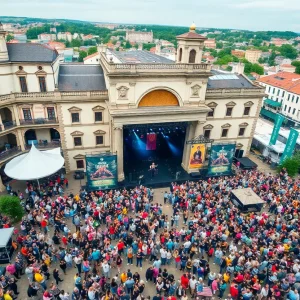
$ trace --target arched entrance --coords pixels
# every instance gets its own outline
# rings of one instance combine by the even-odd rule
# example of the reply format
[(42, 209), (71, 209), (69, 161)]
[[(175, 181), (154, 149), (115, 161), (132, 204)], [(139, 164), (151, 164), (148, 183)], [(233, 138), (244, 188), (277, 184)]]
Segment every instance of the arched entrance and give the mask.
[(17, 146), (17, 139), (15, 135), (16, 134), (10, 133), (8, 134), (0, 137), (0, 150), (2, 151), (6, 151), (13, 148)]
[(150, 92), (143, 96), (138, 105), (138, 107), (165, 106), (179, 106), (179, 102), (177, 98), (174, 94), (167, 90), (162, 89), (158, 89)]
[(10, 109), (6, 107), (0, 109), (0, 114), (2, 122), (2, 123), (4, 127), (3, 129), (8, 129), (8, 128), (13, 126), (13, 118), (12, 113)]
[(60, 141), (60, 133), (58, 132), (59, 131), (53, 128), (50, 128), (50, 133), (51, 141)]
[(25, 141), (27, 145), (29, 141), (37, 140), (37, 138), (35, 130), (31, 129), (30, 129), (26, 131), (25, 134)]

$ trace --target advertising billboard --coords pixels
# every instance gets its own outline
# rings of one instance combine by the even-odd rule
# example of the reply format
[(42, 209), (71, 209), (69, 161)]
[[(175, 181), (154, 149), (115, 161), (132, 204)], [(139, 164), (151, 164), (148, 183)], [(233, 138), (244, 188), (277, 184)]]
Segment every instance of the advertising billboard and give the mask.
[(206, 149), (205, 144), (192, 144), (191, 147), (189, 163), (189, 168), (192, 169), (198, 169), (202, 167), (205, 160)]

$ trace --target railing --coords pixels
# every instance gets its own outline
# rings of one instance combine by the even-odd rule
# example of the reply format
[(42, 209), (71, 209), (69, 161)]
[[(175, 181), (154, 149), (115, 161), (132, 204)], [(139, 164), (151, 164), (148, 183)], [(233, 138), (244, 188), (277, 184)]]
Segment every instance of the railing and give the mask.
[(19, 146), (15, 146), (15, 147), (8, 149), (4, 151), (0, 152), (0, 161), (4, 160), (17, 154), (22, 152), (21, 147)]
[(1, 125), (0, 126), (0, 132), (10, 129), (17, 126), (15, 121), (7, 121), (9, 122), (5, 122)]
[(35, 119), (20, 119), (20, 125), (29, 125), (33, 124), (37, 125), (46, 124), (54, 124), (58, 123), (58, 119), (56, 118), (49, 118), (51, 119), (45, 118), (39, 118)]
[[(60, 147), (61, 146), (61, 142), (59, 141), (53, 141), (49, 142), (46, 140), (42, 141), (38, 142), (40, 143), (35, 144), (35, 147), (39, 149), (54, 148)], [(25, 144), (25, 149), (27, 150), (31, 149), (32, 144), (28, 145), (30, 144)]]
[(236, 95), (253, 94), (264, 94), (264, 88), (254, 88), (246, 89), (248, 88), (242, 89), (209, 89), (209, 87), (206, 91), (206, 94), (209, 96), (217, 95), (216, 96), (232, 94), (232, 95)]

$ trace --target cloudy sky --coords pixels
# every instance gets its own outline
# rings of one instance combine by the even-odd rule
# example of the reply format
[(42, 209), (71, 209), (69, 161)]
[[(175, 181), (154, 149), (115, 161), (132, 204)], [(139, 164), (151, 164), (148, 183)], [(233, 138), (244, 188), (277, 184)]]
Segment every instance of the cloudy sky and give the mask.
[(49, 18), (55, 18), (74, 19), (90, 21), (124, 23), (153, 24), (178, 25), (188, 26), (194, 21), (198, 27), (230, 28), (257, 30), (288, 30), (300, 32), (300, 24), (299, 20), (300, 12), (300, 0), (210, 0), (206, 1), (198, 0), (189, 1), (183, 0), (10, 0), (0, 0), (0, 16), (19, 16)]

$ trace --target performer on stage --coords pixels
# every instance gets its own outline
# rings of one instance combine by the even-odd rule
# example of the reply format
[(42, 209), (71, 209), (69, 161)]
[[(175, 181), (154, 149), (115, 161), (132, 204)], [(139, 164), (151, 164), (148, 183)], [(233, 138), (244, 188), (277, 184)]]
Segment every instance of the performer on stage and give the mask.
[(151, 177), (153, 178), (157, 169), (157, 166), (159, 165), (155, 165), (154, 161), (150, 166), (149, 170), (151, 173)]

